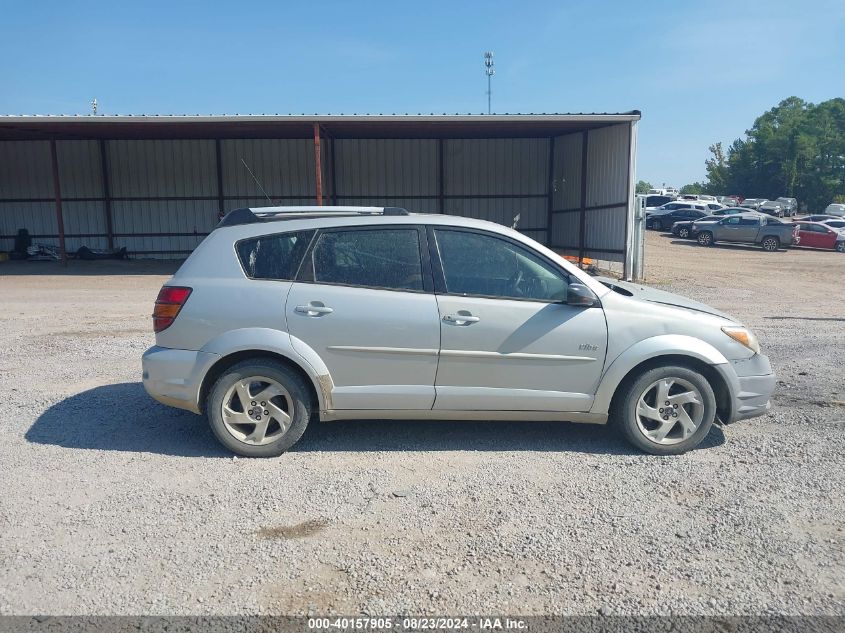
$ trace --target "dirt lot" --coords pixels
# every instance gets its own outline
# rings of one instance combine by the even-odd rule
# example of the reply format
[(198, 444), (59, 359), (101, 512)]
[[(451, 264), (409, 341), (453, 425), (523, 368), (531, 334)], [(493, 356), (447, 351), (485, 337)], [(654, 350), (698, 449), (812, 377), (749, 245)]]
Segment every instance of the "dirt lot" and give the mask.
[(772, 254), (745, 247), (704, 248), (650, 232), (647, 241), (647, 281), (702, 300), (734, 314), (756, 330), (781, 379), (772, 414), (713, 431), (703, 448), (681, 457), (661, 458), (635, 453), (608, 428), (546, 423), (347, 422), (313, 425), (295, 452), (273, 460), (234, 459), (217, 445), (202, 418), (153, 403), (140, 385), (140, 355), (153, 341), (149, 316), (156, 293), (172, 264), (73, 263), (65, 274), (55, 264), (0, 263), (0, 432), (0, 614), (271, 613), (643, 613), (845, 613), (845, 457), (845, 346), (844, 255), (794, 250)]

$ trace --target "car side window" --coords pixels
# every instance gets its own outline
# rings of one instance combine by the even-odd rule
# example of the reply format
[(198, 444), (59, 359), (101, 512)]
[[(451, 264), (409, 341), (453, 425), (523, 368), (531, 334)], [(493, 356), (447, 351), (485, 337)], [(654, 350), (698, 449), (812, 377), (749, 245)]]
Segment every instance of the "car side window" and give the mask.
[(280, 234), (263, 236), (241, 240), (236, 243), (236, 251), (246, 276), (252, 279), (273, 280), (293, 280), (295, 277), (315, 231), (311, 230)]
[(566, 275), (527, 249), (506, 240), (485, 234), (463, 231), (435, 229), (434, 232), (448, 294), (556, 302), (566, 300), (569, 282)]
[(731, 216), (733, 217), (729, 217), (722, 221), (722, 224), (730, 225), (734, 226), (740, 224), (740, 219), (739, 217), (735, 217)]
[(416, 228), (385, 229), (370, 230), (328, 231), (319, 237), (312, 254), (313, 279), (316, 283), (337, 284), (397, 290), (423, 291), (422, 263), (420, 251), (419, 233)]
[(739, 220), (739, 224), (745, 226), (756, 226), (760, 224), (760, 221), (756, 218), (735, 218)]

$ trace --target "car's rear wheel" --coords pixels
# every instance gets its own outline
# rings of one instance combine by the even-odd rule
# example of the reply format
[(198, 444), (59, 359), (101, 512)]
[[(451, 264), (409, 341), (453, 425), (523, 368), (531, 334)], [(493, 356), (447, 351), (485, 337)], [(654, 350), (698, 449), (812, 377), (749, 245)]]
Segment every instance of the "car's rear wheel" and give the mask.
[(654, 220), (652, 224), (652, 228), (655, 230), (660, 231), (663, 229), (663, 225), (661, 221), (659, 220)]
[(688, 228), (680, 228), (678, 231), (679, 238), (680, 237), (685, 239), (689, 237), (690, 231)]
[(772, 252), (777, 251), (780, 247), (780, 242), (778, 238), (774, 236), (768, 236), (763, 239), (762, 244), (762, 248), (768, 252)]
[(231, 451), (247, 457), (267, 457), (278, 456), (290, 448), (300, 439), (308, 424), (313, 408), (308, 388), (298, 374), (287, 367), (271, 360), (255, 359), (234, 365), (220, 376), (208, 394), (206, 410), (212, 430), (219, 441)]
[(712, 232), (708, 231), (703, 231), (698, 234), (697, 240), (700, 245), (705, 246), (711, 246), (714, 242), (713, 236)]
[(623, 385), (614, 402), (613, 418), (628, 441), (641, 450), (658, 455), (670, 455), (681, 454), (695, 447), (708, 435), (716, 415), (716, 402), (713, 390), (707, 379), (697, 371), (684, 366), (663, 366), (646, 371)]

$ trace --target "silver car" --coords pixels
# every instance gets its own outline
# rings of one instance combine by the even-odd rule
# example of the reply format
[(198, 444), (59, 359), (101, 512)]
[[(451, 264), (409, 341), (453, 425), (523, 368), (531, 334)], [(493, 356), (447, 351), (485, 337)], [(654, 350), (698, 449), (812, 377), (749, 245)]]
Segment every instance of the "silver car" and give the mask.
[(530, 238), (498, 224), (455, 216), (412, 214), (397, 208), (323, 207), (240, 209), (227, 215), (160, 291), (154, 310), (155, 345), (143, 355), (143, 385), (161, 403), (207, 415), (215, 435), (228, 449), (245, 456), (277, 456), (295, 444), (311, 421), (351, 419), (545, 420), (604, 424), (611, 421), (634, 446), (654, 454), (679, 454), (696, 446), (707, 436), (715, 419), (729, 422), (766, 413), (775, 381), (768, 358), (761, 354), (755, 335), (737, 320), (706, 305), (639, 285), (592, 277)]

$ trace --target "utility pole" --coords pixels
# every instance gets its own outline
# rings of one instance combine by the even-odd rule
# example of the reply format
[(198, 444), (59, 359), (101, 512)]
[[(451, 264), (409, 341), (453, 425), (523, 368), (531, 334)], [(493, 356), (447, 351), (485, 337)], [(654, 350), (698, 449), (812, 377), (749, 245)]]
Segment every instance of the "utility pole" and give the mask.
[(485, 73), (487, 77), (488, 88), (487, 92), (488, 102), (488, 115), (491, 114), (491, 100), (492, 92), (491, 83), (492, 77), (495, 73), (493, 57), (493, 52), (487, 50), (484, 54)]

